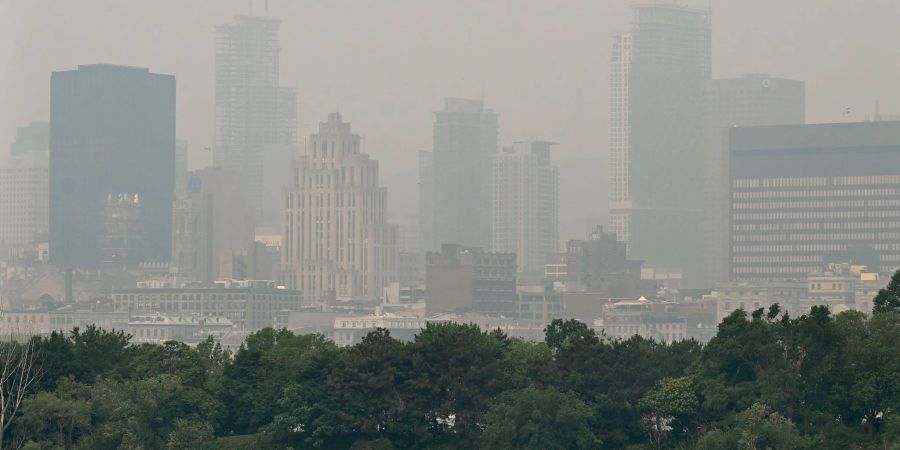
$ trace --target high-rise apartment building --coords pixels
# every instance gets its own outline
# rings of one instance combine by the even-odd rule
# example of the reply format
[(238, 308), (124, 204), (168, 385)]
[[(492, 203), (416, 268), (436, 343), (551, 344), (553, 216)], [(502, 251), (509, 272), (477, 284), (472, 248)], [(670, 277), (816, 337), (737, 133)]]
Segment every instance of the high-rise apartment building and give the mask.
[(187, 176), (186, 191), (176, 201), (173, 209), (172, 272), (183, 278), (208, 283), (233, 277), (229, 267), (235, 252), (245, 249), (254, 239), (253, 234), (252, 219), (243, 201), (241, 179), (238, 173), (217, 168), (207, 168), (192, 172)]
[(338, 299), (378, 298), (387, 284), (396, 281), (398, 264), (397, 226), (386, 222), (387, 190), (378, 183), (378, 163), (360, 150), (360, 136), (351, 132), (350, 124), (342, 121), (341, 114), (331, 113), (326, 122), (320, 123), (318, 133), (310, 135), (307, 155), (300, 158), (294, 168), (293, 185), (285, 196), (282, 251), (285, 282), (289, 287), (301, 290), (304, 298), (311, 301)]
[(630, 241), (628, 212), (630, 207), (629, 178), (629, 136), (630, 132), (629, 121), (630, 104), (628, 94), (631, 59), (631, 35), (627, 33), (613, 35), (613, 48), (610, 62), (609, 121), (609, 196), (609, 216), (610, 228), (620, 241), (626, 242)]
[(421, 201), (430, 207), (419, 212), (423, 215), (422, 233), (428, 240), (420, 250), (424, 252), (438, 250), (443, 242), (486, 248), (490, 247), (490, 168), (491, 156), (497, 151), (498, 129), (497, 113), (484, 108), (483, 102), (475, 100), (447, 98), (444, 110), (437, 112), (434, 125), (433, 146), (428, 165), (427, 155), (420, 155), (420, 170), (430, 170), (426, 173), (420, 173), (420, 178), (423, 182), (421, 189)]
[(610, 131), (611, 203), (610, 220), (614, 231), (627, 241), (631, 257), (646, 260), (648, 267), (668, 272), (683, 272), (688, 279), (702, 271), (702, 238), (699, 225), (702, 202), (703, 176), (696, 176), (703, 167), (703, 122), (705, 90), (711, 75), (710, 21), (708, 11), (674, 5), (642, 4), (634, 7), (632, 28), (629, 33), (615, 36), (611, 64), (611, 106)]
[(730, 129), (731, 213), (731, 273), (734, 280), (758, 280), (805, 279), (809, 273), (821, 271), (831, 263), (847, 263), (865, 265), (869, 271), (891, 275), (900, 265), (900, 151), (900, 122), (863, 122), (855, 123), (745, 127), (735, 127)]
[(805, 85), (803, 81), (773, 77), (766, 74), (750, 74), (737, 78), (715, 79), (708, 85), (706, 121), (706, 167), (704, 171), (706, 175), (704, 219), (704, 252), (705, 268), (701, 275), (701, 285), (710, 286), (729, 280), (729, 174), (729, 128), (737, 126), (752, 126), (801, 124), (805, 123)]
[(17, 136), (11, 147), (10, 157), (5, 166), (0, 166), (0, 243), (17, 246), (30, 244), (45, 238), (48, 228), (49, 200), (49, 124), (45, 122), (34, 122), (29, 125), (18, 129)]
[(551, 141), (517, 142), (492, 156), (491, 163), (492, 202), (491, 221), (491, 250), (497, 253), (516, 253), (519, 272), (541, 274), (547, 255), (558, 252), (559, 234), (558, 218), (559, 214), (559, 181), (558, 168), (550, 163), (550, 147), (557, 144)]
[(233, 23), (217, 26), (215, 57), (215, 132), (214, 163), (225, 170), (236, 171), (242, 175), (246, 202), (253, 208), (256, 224), (270, 226), (280, 224), (280, 194), (289, 181), (289, 168), (296, 151), (296, 90), (279, 86), (279, 21), (268, 17), (236, 16)]
[(142, 212), (143, 247), (132, 252), (135, 262), (162, 262), (170, 260), (172, 212), (175, 186), (175, 76), (152, 73), (143, 68), (99, 64), (78, 66), (77, 70), (54, 72), (51, 77), (50, 138), (50, 197), (49, 226), (51, 262), (62, 268), (98, 269), (102, 262), (107, 200), (122, 195), (139, 196)]

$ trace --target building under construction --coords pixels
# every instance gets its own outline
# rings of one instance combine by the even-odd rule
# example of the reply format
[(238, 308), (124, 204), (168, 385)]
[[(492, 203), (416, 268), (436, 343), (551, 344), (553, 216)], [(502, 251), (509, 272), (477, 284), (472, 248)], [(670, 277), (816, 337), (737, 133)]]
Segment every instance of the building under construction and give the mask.
[(217, 26), (216, 31), (215, 60), (215, 132), (214, 163), (222, 169), (239, 172), (242, 176), (245, 198), (255, 209), (255, 217), (257, 225), (277, 225), (280, 196), (267, 194), (278, 193), (287, 182), (290, 164), (296, 153), (296, 90), (279, 86), (279, 21), (268, 17), (236, 16), (233, 23)]

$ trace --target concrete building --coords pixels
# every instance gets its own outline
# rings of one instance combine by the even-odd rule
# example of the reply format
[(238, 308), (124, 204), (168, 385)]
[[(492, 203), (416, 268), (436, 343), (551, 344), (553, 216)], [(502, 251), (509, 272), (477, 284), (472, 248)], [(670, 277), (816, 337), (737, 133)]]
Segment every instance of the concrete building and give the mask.
[(704, 167), (703, 134), (704, 94), (711, 75), (711, 30), (708, 11), (667, 4), (635, 4), (631, 31), (614, 37), (610, 77), (611, 107), (610, 128), (610, 221), (613, 231), (627, 243), (630, 257), (645, 260), (648, 267), (658, 272), (682, 273), (689, 278), (702, 272), (702, 233), (698, 225), (702, 206), (703, 177), (696, 174)]
[(126, 322), (122, 324), (120, 329), (132, 336), (130, 342), (138, 344), (142, 343), (161, 344), (167, 341), (176, 341), (191, 344), (195, 344), (205, 340), (209, 335), (218, 340), (225, 339), (234, 328), (232, 322), (225, 317), (203, 317), (188, 315), (141, 314), (128, 317)]
[(641, 261), (627, 260), (625, 243), (616, 239), (616, 234), (604, 232), (599, 226), (588, 239), (567, 241), (564, 259), (564, 268), (556, 266), (550, 281), (555, 281), (558, 290), (569, 292), (585, 292), (598, 293), (607, 298), (633, 298), (644, 294), (655, 295), (656, 287), (653, 282), (641, 282)]
[(22, 336), (45, 335), (51, 331), (51, 327), (47, 311), (18, 311), (2, 310), (0, 313), (0, 335), (3, 335), (7, 339), (11, 336)]
[(424, 237), (421, 252), (438, 251), (444, 242), (484, 248), (490, 248), (490, 219), (491, 203), (490, 166), (491, 156), (497, 151), (498, 129), (497, 113), (485, 108), (481, 101), (455, 98), (446, 98), (444, 110), (437, 112), (435, 118), (432, 152), (420, 153), (420, 198), (422, 221), (420, 231)]
[(268, 246), (262, 242), (257, 241), (248, 244), (246, 248), (238, 250), (232, 253), (231, 278), (246, 280), (251, 279), (279, 279), (282, 273), (280, 263), (281, 256), (279, 251), (272, 247)]
[(539, 274), (548, 255), (558, 252), (559, 240), (559, 176), (557, 167), (550, 163), (550, 147), (557, 143), (541, 141), (516, 143), (491, 157), (492, 208), (491, 213), (491, 251), (517, 254), (518, 272)]
[(562, 293), (554, 291), (543, 286), (537, 286), (537, 289), (529, 289), (520, 287), (517, 291), (516, 316), (519, 320), (532, 321), (543, 324), (547, 324), (553, 320), (564, 317)]
[(642, 297), (635, 301), (620, 301), (605, 305), (601, 318), (594, 323), (595, 328), (602, 330), (609, 338), (626, 340), (636, 335), (659, 342), (670, 343), (683, 340), (688, 338), (688, 332), (687, 319), (678, 314), (674, 310), (674, 305), (658, 302), (651, 302)]
[(422, 258), (419, 253), (414, 253), (400, 252), (398, 260), (398, 281), (401, 288), (425, 286), (425, 274), (423, 269)]
[(296, 153), (296, 91), (279, 85), (279, 21), (268, 17), (236, 16), (233, 23), (217, 26), (215, 42), (215, 141), (213, 150), (215, 166), (242, 174), (246, 204), (253, 208), (256, 226), (276, 226), (280, 224), (281, 190), (289, 184), (290, 164)]
[(50, 132), (50, 198), (49, 221), (50, 259), (54, 264), (66, 268), (98, 269), (103, 259), (104, 226), (106, 201), (110, 196), (137, 195), (141, 200), (144, 246), (133, 255), (137, 261), (169, 261), (171, 250), (172, 205), (175, 187), (175, 77), (168, 75), (149, 73), (149, 69), (99, 64), (79, 66), (77, 70), (54, 72), (51, 77)]
[(400, 316), (389, 314), (374, 314), (366, 316), (339, 317), (334, 319), (332, 336), (332, 340), (339, 346), (349, 346), (360, 342), (364, 336), (378, 328), (388, 329), (392, 338), (407, 342), (411, 341), (417, 336), (429, 321), (423, 318)]
[(707, 93), (706, 128), (706, 167), (704, 171), (706, 175), (704, 219), (704, 256), (705, 266), (699, 285), (710, 286), (729, 280), (729, 195), (730, 191), (729, 168), (729, 129), (735, 126), (750, 126), (800, 124), (805, 123), (805, 85), (803, 81), (773, 77), (766, 74), (750, 74), (737, 78), (715, 79), (709, 84)]
[(837, 313), (847, 309), (857, 310), (870, 314), (873, 306), (873, 301), (879, 290), (887, 284), (877, 273), (868, 272), (866, 266), (843, 264), (830, 264), (825, 270), (807, 275), (807, 297), (799, 302), (802, 311), (808, 311), (813, 305), (827, 305), (832, 312)]
[(286, 317), (290, 311), (297, 311), (301, 305), (300, 291), (276, 288), (274, 281), (234, 281), (219, 283), (215, 288), (120, 289), (112, 292), (114, 310), (134, 316), (155, 313), (166, 315), (196, 316), (202, 318), (227, 318), (239, 332), (252, 332), (268, 326), (274, 326), (281, 316)]
[(284, 199), (284, 232), (282, 257), (285, 283), (290, 287), (302, 290), (305, 300), (312, 301), (362, 299), (378, 298), (387, 284), (397, 280), (398, 263), (397, 226), (386, 222), (387, 190), (379, 184), (379, 165), (360, 149), (361, 137), (351, 132), (350, 124), (342, 121), (341, 114), (331, 113), (326, 122), (320, 123), (318, 133), (312, 134), (309, 140), (309, 153), (295, 163), (293, 182)]
[(749, 314), (758, 309), (763, 308), (767, 310), (774, 304), (778, 304), (781, 309), (793, 316), (797, 315), (801, 310), (799, 304), (801, 300), (807, 296), (807, 286), (805, 281), (794, 280), (792, 281), (733, 282), (721, 283), (712, 290), (707, 299), (716, 303), (717, 307), (717, 323), (738, 309), (742, 309)]
[(743, 127), (732, 128), (730, 136), (731, 212), (730, 263), (732, 280), (762, 280), (805, 279), (807, 274), (820, 271), (829, 264), (847, 262), (868, 267), (871, 272), (890, 275), (900, 266), (900, 244), (895, 242), (900, 234), (900, 122), (866, 122), (806, 125)]
[(516, 314), (516, 255), (512, 253), (502, 253), (486, 252), (479, 248), (450, 244), (444, 244), (440, 253), (431, 252), (427, 254), (426, 275), (426, 313), (430, 315), (444, 313), (473, 312), (483, 314), (512, 317)]
[(543, 325), (515, 319), (477, 314), (441, 314), (429, 317), (423, 318), (376, 312), (370, 315), (343, 316), (335, 318), (333, 327), (325, 332), (326, 336), (330, 335), (336, 344), (344, 346), (359, 343), (364, 336), (378, 328), (383, 328), (389, 330), (392, 337), (408, 342), (414, 339), (428, 323), (437, 324), (450, 322), (472, 324), (476, 325), (485, 331), (500, 330), (508, 336), (533, 341), (542, 341), (544, 337)]
[(779, 281), (747, 281), (720, 283), (704, 300), (716, 303), (718, 322), (739, 308), (750, 314), (760, 308), (767, 309), (777, 303), (782, 310), (795, 317), (808, 313), (813, 306), (827, 305), (834, 314), (850, 309), (871, 314), (874, 296), (888, 283), (874, 272), (868, 272), (865, 266), (841, 263), (830, 265), (822, 270), (808, 274), (803, 280)]
[(237, 172), (223, 170), (216, 168), (208, 168), (189, 173), (185, 192), (177, 199), (173, 211), (172, 272), (183, 279), (211, 283), (217, 279), (233, 278), (232, 259), (234, 252), (247, 248), (254, 238), (252, 220), (243, 200), (241, 178)]
[[(5, 165), (0, 167), (0, 244), (15, 246), (24, 246), (45, 240), (48, 232), (49, 198), (49, 124), (44, 122), (34, 122), (29, 125), (18, 129), (16, 139), (11, 145), (10, 157)], [(7, 255), (0, 255), (1, 259)]]

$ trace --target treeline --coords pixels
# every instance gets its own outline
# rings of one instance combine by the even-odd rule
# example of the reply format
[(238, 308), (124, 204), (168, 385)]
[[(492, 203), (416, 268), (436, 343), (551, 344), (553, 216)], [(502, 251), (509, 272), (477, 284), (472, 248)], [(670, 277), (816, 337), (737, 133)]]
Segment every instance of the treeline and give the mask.
[(128, 335), (91, 328), (33, 339), (30, 344), (5, 344), (4, 351), (32, 346), (40, 373), (10, 420), (9, 379), (4, 381), (6, 421), (3, 448), (66, 449), (434, 448), (559, 449), (595, 448), (804, 449), (898, 449), (900, 440), (900, 276), (895, 276), (871, 317), (851, 310), (834, 316), (823, 306), (795, 319), (777, 309), (735, 312), (720, 324), (718, 334), (704, 347), (691, 340), (667, 345), (638, 337), (622, 341), (608, 340), (578, 321), (555, 321), (547, 327), (544, 343), (527, 342), (465, 324), (430, 324), (410, 343), (394, 340), (385, 329), (374, 331), (353, 347), (341, 348), (319, 335), (295, 335), (285, 330), (265, 329), (251, 335), (233, 355), (210, 338), (195, 348), (179, 343), (131, 345)]

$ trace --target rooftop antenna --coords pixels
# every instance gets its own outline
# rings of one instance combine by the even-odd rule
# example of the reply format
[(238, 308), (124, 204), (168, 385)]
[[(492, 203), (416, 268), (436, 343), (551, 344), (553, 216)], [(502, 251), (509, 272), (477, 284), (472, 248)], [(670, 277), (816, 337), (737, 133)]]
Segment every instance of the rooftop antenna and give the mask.
[(269, 18), (268, 17), (269, 15), (268, 12), (268, 7), (269, 3), (268, 0), (265, 0), (264, 5), (265, 17)]

